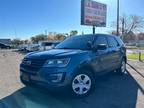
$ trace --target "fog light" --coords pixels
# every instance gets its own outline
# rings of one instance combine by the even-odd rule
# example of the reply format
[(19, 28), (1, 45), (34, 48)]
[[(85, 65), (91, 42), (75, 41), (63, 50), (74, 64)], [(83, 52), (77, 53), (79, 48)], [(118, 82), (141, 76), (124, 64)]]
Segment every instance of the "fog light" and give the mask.
[(48, 80), (49, 80), (54, 83), (56, 83), (61, 82), (63, 77), (63, 73), (59, 73), (55, 74), (51, 74), (48, 76)]

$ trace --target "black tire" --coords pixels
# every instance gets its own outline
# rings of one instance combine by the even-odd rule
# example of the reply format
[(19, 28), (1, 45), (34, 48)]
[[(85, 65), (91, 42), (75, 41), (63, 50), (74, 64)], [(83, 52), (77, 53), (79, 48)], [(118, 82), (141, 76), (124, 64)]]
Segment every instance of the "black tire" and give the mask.
[(125, 74), (126, 70), (126, 61), (123, 59), (121, 62), (121, 63), (120, 67), (116, 70), (117, 73), (121, 75)]
[[(81, 71), (75, 74), (72, 79), (70, 87), (72, 96), (77, 97), (75, 98), (80, 98), (88, 96), (94, 89), (95, 87), (95, 78), (92, 73), (91, 71), (85, 70), (81, 70)], [(81, 81), (83, 88), (82, 90), (82, 87), (76, 87), (78, 88), (75, 88), (75, 90), (73, 85), (79, 82), (80, 84), (80, 81), (76, 82), (76, 80), (78, 77), (81, 78), (82, 83)], [(79, 89), (79, 92), (80, 92), (80, 88), (81, 88), (82, 91), (86, 93), (77, 93), (76, 94), (76, 89), (77, 90), (77, 92), (78, 92)], [(87, 82), (84, 84), (83, 84), (86, 80), (87, 77)], [(90, 87), (88, 90), (89, 84), (90, 86)], [(86, 86), (87, 88), (83, 87)]]

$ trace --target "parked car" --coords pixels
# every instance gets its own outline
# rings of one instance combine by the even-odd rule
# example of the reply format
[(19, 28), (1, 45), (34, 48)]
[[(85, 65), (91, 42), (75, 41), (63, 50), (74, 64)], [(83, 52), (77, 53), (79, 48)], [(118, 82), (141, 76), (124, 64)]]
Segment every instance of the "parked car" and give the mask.
[(18, 48), (19, 51), (26, 51), (26, 50), (28, 46), (29, 45), (24, 44), (23, 45), (19, 45)]
[(28, 45), (28, 47), (26, 49), (27, 52), (39, 51), (39, 46), (40, 48), (39, 44), (32, 44)]
[(56, 42), (50, 41), (52, 42), (41, 42), (40, 45), (39, 50), (42, 51), (48, 50), (53, 48), (58, 44), (61, 42)]
[(61, 41), (57, 41), (53, 43), (52, 48), (55, 48), (57, 45), (61, 43)]
[(74, 95), (75, 96), (80, 97), (87, 96), (95, 87), (95, 80), (98, 76), (103, 75), (112, 71), (122, 74), (124, 74), (126, 70), (126, 64), (127, 60), (126, 55), (126, 50), (122, 41), (119, 37), (102, 34), (95, 34), (97, 35), (92, 35), (74, 36), (67, 39), (62, 42), (55, 47), (55, 49), (50, 50), (41, 52), (31, 53), (29, 54), (25, 57), (20, 65), (20, 78), (23, 84), (32, 86), (35, 85), (49, 89), (55, 91), (53, 90), (58, 90), (63, 89), (68, 91)]
[(7, 44), (0, 43), (0, 49), (10, 49), (12, 47), (9, 45), (5, 45)]

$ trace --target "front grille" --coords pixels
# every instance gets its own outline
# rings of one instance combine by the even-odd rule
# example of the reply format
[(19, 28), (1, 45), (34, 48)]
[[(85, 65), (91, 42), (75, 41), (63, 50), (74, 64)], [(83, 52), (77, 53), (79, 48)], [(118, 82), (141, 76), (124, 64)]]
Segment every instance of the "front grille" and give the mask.
[[(22, 63), (22, 64), (27, 65), (29, 65), (35, 67), (40, 67), (44, 65), (42, 64), (44, 64), (46, 60), (34, 59), (24, 59)], [(28, 64), (26, 63), (30, 61), (30, 62), (32, 63)]]
[(32, 73), (36, 73), (38, 70), (39, 72), (39, 70), (44, 64), (46, 60), (32, 59), (24, 59), (21, 65), (21, 71)]

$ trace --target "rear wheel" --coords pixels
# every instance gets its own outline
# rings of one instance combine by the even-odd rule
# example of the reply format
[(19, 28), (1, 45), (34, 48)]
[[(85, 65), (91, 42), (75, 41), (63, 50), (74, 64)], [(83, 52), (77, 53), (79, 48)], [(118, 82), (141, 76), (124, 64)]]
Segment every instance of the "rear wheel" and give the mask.
[(77, 97), (84, 97), (90, 94), (91, 91), (93, 90), (95, 81), (94, 78), (95, 77), (91, 74), (92, 73), (88, 71), (85, 71), (78, 73), (74, 76), (72, 81), (71, 84), (71, 90), (73, 95)]
[(124, 59), (123, 59), (121, 63), (121, 64), (120, 68), (116, 70), (118, 73), (123, 74), (126, 72), (126, 63)]

